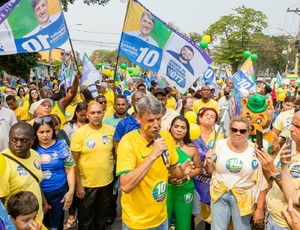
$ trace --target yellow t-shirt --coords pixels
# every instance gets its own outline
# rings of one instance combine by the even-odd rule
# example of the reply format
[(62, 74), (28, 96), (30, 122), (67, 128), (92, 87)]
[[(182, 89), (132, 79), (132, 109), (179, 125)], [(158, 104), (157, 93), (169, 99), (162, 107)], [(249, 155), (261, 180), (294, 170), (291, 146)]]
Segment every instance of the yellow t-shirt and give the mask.
[(14, 113), (18, 121), (27, 121), (29, 119), (28, 115), (28, 111), (23, 107), (18, 107), (15, 111), (14, 109)]
[(288, 91), (287, 89), (282, 89), (281, 87), (279, 88), (278, 88), (276, 92), (277, 92), (277, 99), (278, 101), (282, 101), (283, 102), (284, 101)]
[(104, 95), (107, 100), (107, 109), (109, 109), (112, 105), (113, 107), (114, 101), (114, 93), (111, 89), (107, 88), (107, 92), (104, 94), (106, 95)]
[(113, 106), (112, 106), (108, 108), (107, 108), (105, 112), (104, 118), (105, 118), (115, 113), (115, 110)]
[(73, 117), (75, 112), (75, 110), (79, 102), (75, 102), (77, 103), (70, 104), (66, 109), (65, 112), (66, 122), (70, 121)]
[[(121, 197), (122, 211), (122, 219), (129, 228), (138, 229), (147, 229), (156, 227), (162, 223), (167, 219), (166, 201), (168, 178), (168, 171), (160, 156), (154, 163), (146, 175), (137, 187), (136, 187), (128, 194), (123, 192)], [(153, 148), (152, 146), (148, 147), (145, 146), (149, 143), (140, 135), (139, 130), (134, 130), (134, 131), (127, 133), (121, 140), (118, 146), (117, 175), (125, 174), (141, 165), (145, 158), (149, 155)], [(175, 148), (173, 138), (168, 132), (160, 131), (160, 135), (164, 138), (168, 146), (169, 158), (170, 165), (175, 165), (178, 161), (178, 155)]]
[[(34, 178), (24, 169), (16, 162), (5, 157), (6, 161), (6, 170), (3, 176), (0, 177), (0, 197), (6, 197), (5, 202), (5, 207), (7, 204), (7, 202), (10, 196), (21, 191), (30, 191), (37, 197), (39, 205), (39, 210), (37, 216), (37, 220), (43, 220), (42, 199), (40, 186)], [(40, 182), (41, 182), (43, 178), (41, 168), (41, 160), (39, 154), (35, 151), (31, 149), (30, 152), (30, 157), (27, 159), (23, 159), (16, 156), (8, 149), (1, 152), (8, 154), (16, 159), (26, 166), (30, 171), (36, 175)]]
[(107, 185), (112, 182), (113, 178), (114, 161), (113, 152), (113, 141), (114, 127), (104, 124), (103, 123), (101, 128), (97, 130), (93, 129), (87, 124), (80, 128), (75, 131), (72, 138), (71, 143), (70, 150), (76, 152), (80, 152), (78, 161), (78, 165), (79, 175), (82, 186), (90, 188), (102, 187)]
[(61, 122), (60, 130), (61, 128), (62, 130), (65, 122), (66, 122), (66, 118), (64, 113), (59, 106), (57, 101), (54, 101), (54, 105), (51, 111), (51, 114), (55, 114), (60, 118)]
[[(279, 187), (278, 186), (276, 182), (273, 182), (273, 186), (272, 187), (267, 194), (266, 198), (267, 208), (268, 211), (272, 217), (276, 224), (284, 228), (285, 228), (289, 227), (284, 217), (282, 216), (281, 211), (283, 208), (287, 203), (283, 193)], [(288, 166), (293, 184), (296, 189), (299, 189), (300, 185), (300, 179), (299, 175), (300, 175), (299, 171), (300, 165), (300, 155), (298, 154), (292, 158), (292, 163)], [(281, 150), (277, 155), (278, 156), (274, 159), (274, 163), (279, 171), (281, 169), (280, 156)], [(300, 208), (296, 207), (299, 212)]]
[(219, 107), (218, 102), (212, 99), (211, 99), (206, 103), (202, 103), (204, 102), (200, 99), (198, 100), (196, 100), (193, 105), (193, 111), (197, 113), (198, 113), (201, 108), (208, 107), (214, 108), (217, 111), (218, 115), (220, 111)]

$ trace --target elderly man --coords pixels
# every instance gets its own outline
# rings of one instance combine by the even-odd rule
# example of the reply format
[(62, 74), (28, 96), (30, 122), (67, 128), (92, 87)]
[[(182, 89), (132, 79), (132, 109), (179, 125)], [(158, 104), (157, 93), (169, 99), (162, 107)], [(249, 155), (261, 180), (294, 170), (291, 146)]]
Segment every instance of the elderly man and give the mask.
[[(137, 120), (141, 127), (141, 129), (127, 133), (121, 140), (118, 146), (117, 175), (120, 176), (120, 180), (122, 191), (122, 199), (121, 197), (123, 228), (124, 230), (135, 229), (155, 229), (168, 230), (168, 225), (166, 203), (168, 176), (169, 171), (175, 177), (179, 179), (185, 179), (190, 177), (186, 176), (192, 171), (192, 165), (189, 160), (182, 165), (178, 165), (178, 157), (172, 136), (167, 132), (160, 130), (160, 125), (162, 117), (162, 107), (159, 101), (152, 95), (141, 98), (136, 104)], [(160, 157), (164, 155), (164, 160)], [(168, 154), (165, 153), (168, 149)]]
[(30, 148), (34, 142), (35, 134), (32, 126), (25, 122), (21, 122), (14, 125), (11, 129), (9, 133), (9, 148), (2, 152), (6, 159), (6, 170), (3, 176), (0, 177), (0, 196), (2, 201), (6, 205), (8, 200), (11, 195), (21, 191), (32, 191), (37, 198), (39, 202), (39, 209), (37, 217), (39, 221), (43, 221), (42, 195), (39, 183), (42, 181), (41, 160), (39, 154)]
[(267, 224), (266, 229), (289, 229), (288, 224), (280, 212), (286, 204), (289, 198), (292, 198), (294, 204), (299, 205), (300, 172), (299, 168), (300, 154), (300, 112), (296, 112), (293, 117), (291, 123), (290, 131), (293, 142), (291, 146), (284, 145), (273, 162), (273, 157), (269, 155), (265, 149), (259, 150), (257, 147), (255, 151), (262, 165), (265, 178), (272, 181), (272, 187), (269, 191), (266, 197), (267, 207)]
[(87, 117), (89, 119), (89, 123), (76, 130), (73, 135), (70, 148), (73, 154), (76, 165), (75, 171), (76, 175), (76, 190), (78, 214), (79, 228), (83, 230), (96, 229), (100, 230), (105, 229), (105, 223), (109, 216), (108, 209), (109, 211), (112, 196), (113, 180), (114, 158), (113, 137), (114, 131), (114, 127), (102, 123), (104, 114), (102, 106), (97, 102), (93, 102), (88, 106)]

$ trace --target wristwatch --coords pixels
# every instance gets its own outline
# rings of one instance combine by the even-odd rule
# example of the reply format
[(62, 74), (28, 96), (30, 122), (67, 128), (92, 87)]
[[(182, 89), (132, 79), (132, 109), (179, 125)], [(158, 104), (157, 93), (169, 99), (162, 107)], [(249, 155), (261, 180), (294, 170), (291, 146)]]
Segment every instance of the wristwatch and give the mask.
[(270, 177), (272, 180), (279, 181), (282, 179), (282, 173), (281, 172), (277, 172), (276, 174)]

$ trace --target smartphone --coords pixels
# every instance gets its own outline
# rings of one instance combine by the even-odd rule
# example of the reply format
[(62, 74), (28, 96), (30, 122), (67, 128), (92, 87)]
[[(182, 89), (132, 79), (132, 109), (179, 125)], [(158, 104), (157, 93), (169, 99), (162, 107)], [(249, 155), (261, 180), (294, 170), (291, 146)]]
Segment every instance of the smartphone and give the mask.
[(258, 146), (259, 149), (262, 149), (263, 147), (263, 135), (261, 131), (257, 130), (256, 133), (256, 142)]
[[(288, 148), (290, 151), (291, 154), (292, 152), (292, 139), (289, 137), (287, 137), (286, 140), (286, 144)], [(287, 158), (285, 159), (290, 162), (291, 161), (291, 157), (289, 157)]]

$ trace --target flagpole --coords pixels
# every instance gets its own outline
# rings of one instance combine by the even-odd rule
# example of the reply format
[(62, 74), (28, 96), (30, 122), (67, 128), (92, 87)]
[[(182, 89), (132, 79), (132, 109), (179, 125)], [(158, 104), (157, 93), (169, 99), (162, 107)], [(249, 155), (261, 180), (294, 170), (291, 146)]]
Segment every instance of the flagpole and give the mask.
[[(118, 52), (117, 56), (116, 63), (114, 70), (114, 80), (116, 81), (117, 68), (119, 60), (119, 56), (120, 56), (119, 52), (120, 48), (120, 43), (122, 39), (121, 38), (119, 44), (118, 48)], [(126, 14), (125, 14), (123, 26), (122, 33), (124, 28), (126, 20), (128, 13), (130, 3), (131, 5), (131, 0), (129, 0), (127, 4)], [(125, 79), (126, 81), (126, 77), (125, 75)]]

